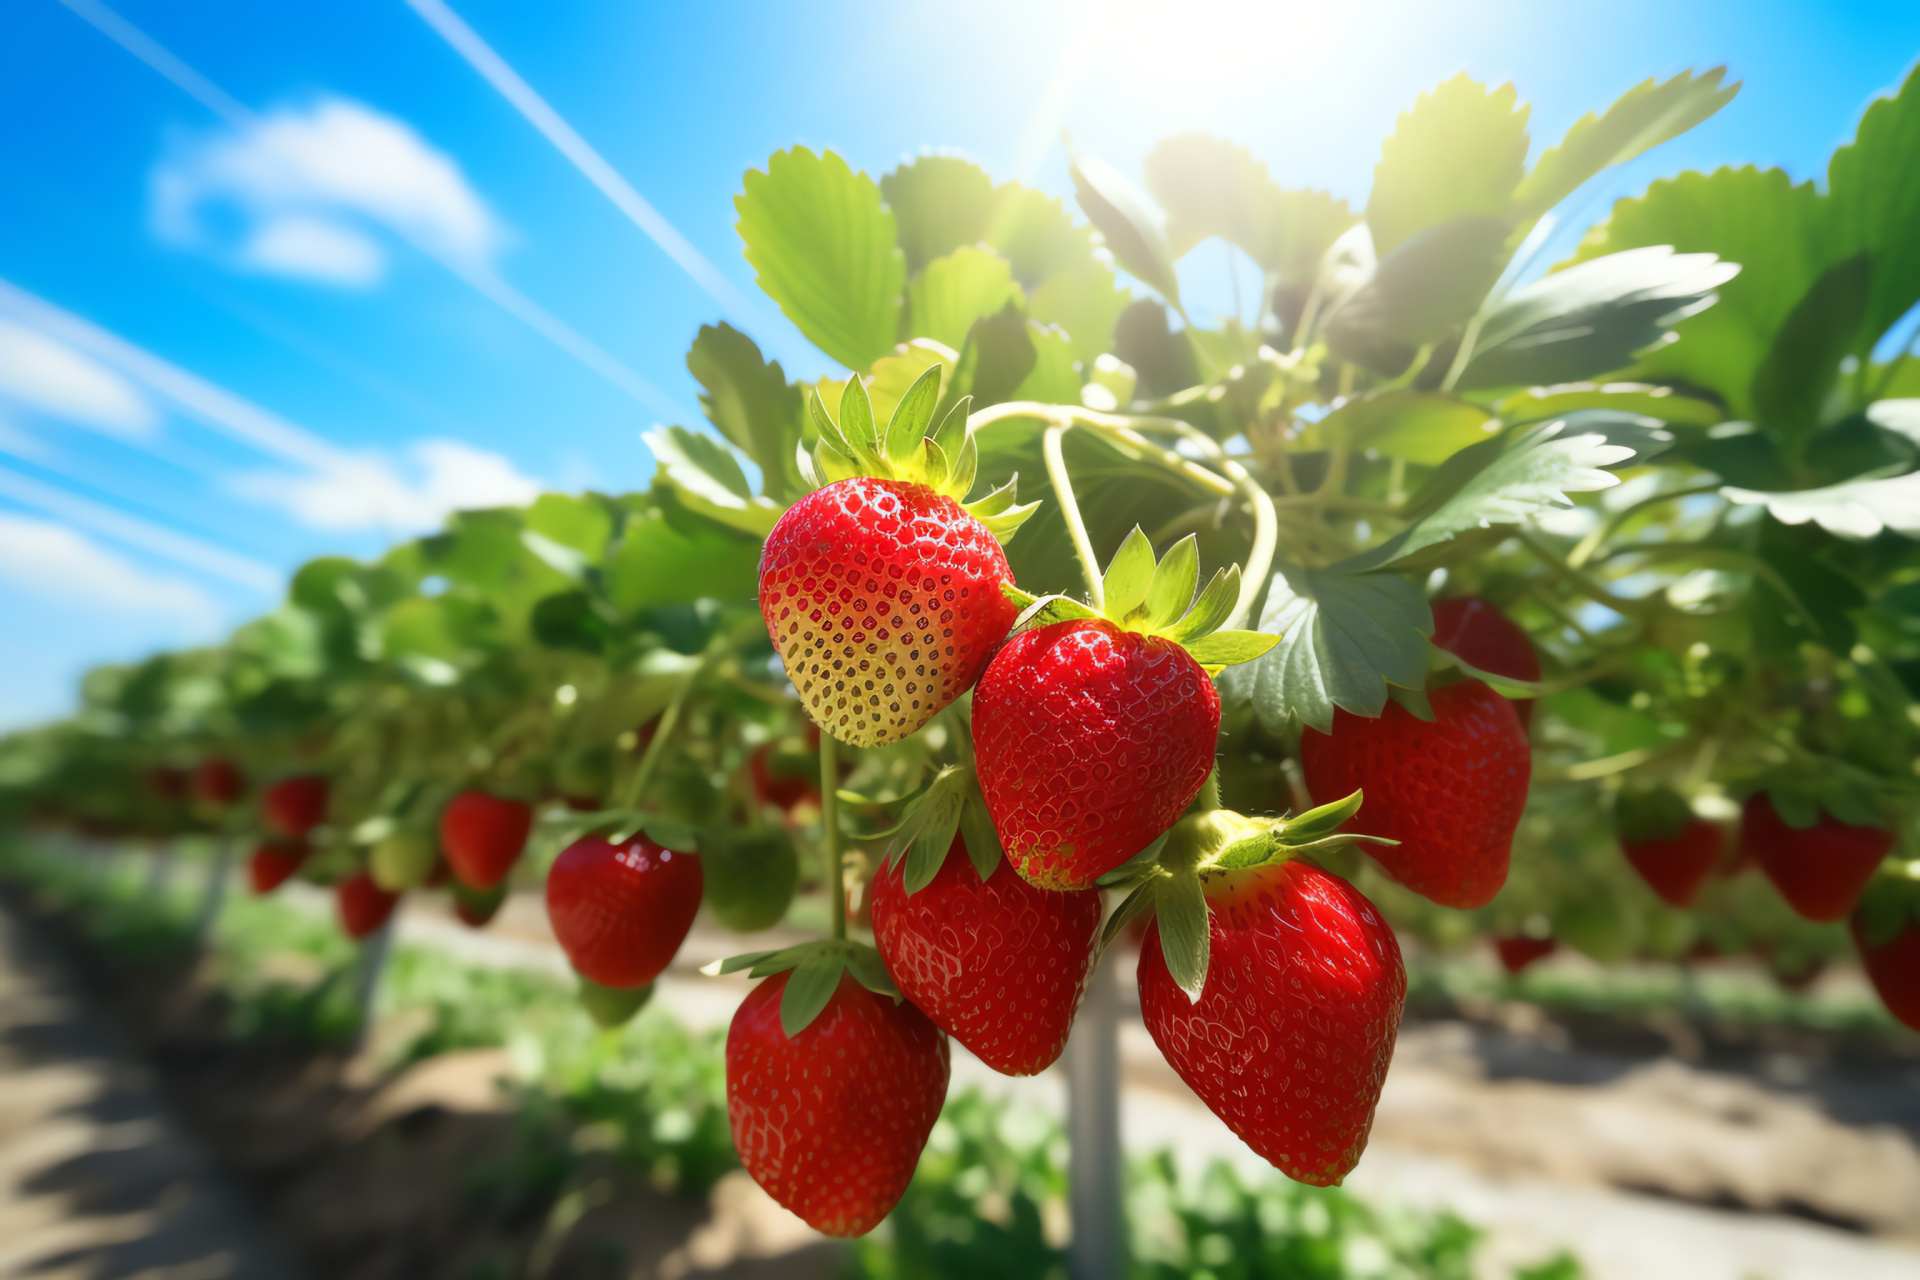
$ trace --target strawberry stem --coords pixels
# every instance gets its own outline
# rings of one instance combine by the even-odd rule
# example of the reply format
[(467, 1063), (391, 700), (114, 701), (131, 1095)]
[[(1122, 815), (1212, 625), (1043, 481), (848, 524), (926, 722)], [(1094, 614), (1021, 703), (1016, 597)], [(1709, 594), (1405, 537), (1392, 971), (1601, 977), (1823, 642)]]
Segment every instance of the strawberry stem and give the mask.
[(820, 771), (822, 842), (832, 904), (832, 929), (835, 940), (845, 940), (847, 910), (845, 880), (838, 850), (838, 773), (836, 761), (836, 741), (830, 733), (822, 732), (820, 736)]
[(664, 748), (675, 727), (683, 705), (691, 689), (693, 681), (689, 679), (676, 692), (661, 716), (653, 737), (634, 772), (623, 789), (618, 808), (637, 809), (647, 784), (664, 752)]
[(1067, 422), (1048, 426), (1043, 437), (1043, 452), (1047, 470), (1060, 506), (1087, 586), (1089, 604), (1097, 611), (1104, 610), (1104, 588), (1102, 575), (1083, 520), (1065, 463), (1061, 444), (1063, 436), (1072, 424)]

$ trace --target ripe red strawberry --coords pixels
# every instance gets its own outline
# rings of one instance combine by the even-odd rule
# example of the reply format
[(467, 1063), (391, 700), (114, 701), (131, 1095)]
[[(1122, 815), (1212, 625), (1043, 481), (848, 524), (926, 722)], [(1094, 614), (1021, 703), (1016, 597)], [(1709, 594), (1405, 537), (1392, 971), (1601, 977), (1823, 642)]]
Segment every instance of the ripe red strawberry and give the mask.
[(1014, 1076), (1035, 1075), (1058, 1059), (1096, 958), (1094, 943), (1102, 915), (1099, 890), (1056, 892), (1034, 888), (1002, 862), (984, 883), (966, 853), (963, 837), (957, 835), (932, 883), (909, 895), (905, 882), (905, 858), (881, 867), (872, 884), (872, 915), (875, 938), (890, 975), (908, 1000), (995, 1071)]
[(1895, 843), (1895, 832), (1884, 828), (1846, 824), (1823, 811), (1817, 825), (1796, 831), (1781, 818), (1764, 790), (1749, 798), (1743, 809), (1740, 839), (1791, 908), (1806, 919), (1822, 922), (1838, 921), (1851, 911), (1873, 873)]
[[(1542, 674), (1537, 651), (1528, 634), (1488, 602), (1478, 597), (1457, 597), (1432, 603), (1434, 625), (1433, 644), (1481, 671), (1519, 681), (1538, 682)], [(1530, 725), (1533, 699), (1514, 699), (1512, 704), (1523, 730)]]
[(342, 927), (349, 937), (356, 940), (363, 939), (380, 928), (391, 916), (401, 895), (381, 889), (367, 873), (360, 872), (340, 882), (337, 888), (337, 904)]
[(1295, 1180), (1321, 1186), (1338, 1184), (1357, 1162), (1366, 1143), (1397, 1033), (1406, 991), (1406, 976), (1395, 935), (1371, 903), (1346, 881), (1296, 859), (1206, 876), (1210, 959), (1200, 1000), (1192, 1003), (1170, 974), (1161, 948), (1159, 921), (1150, 926), (1138, 968), (1142, 1016), (1163, 1056), (1195, 1093), (1253, 1150)]
[(262, 821), (270, 833), (289, 838), (301, 837), (325, 820), (328, 803), (328, 785), (325, 779), (316, 776), (302, 775), (280, 780), (267, 788), (261, 798)]
[(441, 849), (454, 874), (472, 889), (491, 889), (504, 879), (523, 850), (533, 821), (530, 807), (523, 802), (499, 798), (482, 791), (468, 790), (453, 797), (442, 811), (438, 827)]
[(189, 775), (185, 770), (168, 766), (155, 766), (146, 771), (145, 778), (148, 789), (159, 800), (169, 803), (176, 803), (187, 798), (189, 790)]
[(1683, 909), (1691, 906), (1702, 884), (1721, 858), (1724, 842), (1722, 830), (1716, 823), (1693, 817), (1677, 834), (1664, 838), (1634, 840), (1622, 837), (1621, 845), (1624, 856), (1663, 900), (1672, 906)]
[(1501, 936), (1494, 939), (1495, 948), (1502, 964), (1509, 975), (1517, 975), (1534, 963), (1555, 951), (1558, 946), (1554, 938), (1533, 938), (1525, 936)]
[(249, 857), (249, 877), (254, 892), (258, 895), (265, 895), (296, 874), (309, 855), (310, 850), (303, 840), (284, 844), (261, 844)]
[(245, 779), (235, 765), (225, 758), (215, 757), (201, 761), (193, 771), (192, 780), (193, 790), (197, 799), (211, 805), (226, 806), (236, 802), (245, 793)]
[(1200, 664), (1180, 644), (1093, 618), (1052, 623), (1021, 632), (996, 653), (973, 700), (973, 737), (981, 789), (1010, 861), (1022, 877), (1045, 889), (1083, 889), (1137, 853), (1172, 825), (1198, 793), (1212, 765), (1220, 715), (1217, 691)]
[(947, 1039), (915, 1005), (872, 993), (844, 972), (823, 1013), (790, 1039), (780, 1022), (780, 1002), (791, 973), (781, 972), (763, 981), (749, 994), (732, 1019), (726, 1046), (728, 1113), (733, 1140), (745, 1169), (774, 1199), (825, 1234), (846, 1237), (864, 1234), (878, 1225), (903, 1194), (945, 1098), (950, 1069)]
[(1309, 727), (1302, 733), (1301, 758), (1308, 790), (1322, 804), (1363, 789), (1367, 800), (1345, 830), (1401, 841), (1397, 846), (1368, 846), (1368, 853), (1396, 880), (1440, 905), (1462, 908), (1482, 907), (1496, 895), (1507, 877), (1512, 837), (1524, 808), (1530, 774), (1530, 746), (1509, 703), (1478, 680), (1463, 680), (1431, 691), (1435, 722), (1423, 722), (1392, 701), (1378, 718), (1359, 717), (1336, 708), (1331, 736)]
[(787, 508), (767, 538), (760, 565), (760, 602), (766, 625), (810, 717), (837, 738), (862, 748), (898, 740), (915, 731), (972, 685), (1019, 612), (999, 589), (1013, 578), (995, 534), (954, 500), (925, 485), (857, 476), (832, 483)]
[(1850, 930), (1864, 968), (1889, 1013), (1909, 1028), (1920, 1030), (1920, 920), (1908, 918), (1884, 941), (1874, 942), (1860, 912), (1850, 919)]
[(577, 972), (605, 987), (632, 988), (650, 984), (668, 965), (689, 931), (703, 892), (703, 873), (698, 856), (665, 849), (638, 833), (618, 846), (596, 836), (586, 836), (563, 851), (549, 871), (546, 889), (549, 918), (556, 937)]

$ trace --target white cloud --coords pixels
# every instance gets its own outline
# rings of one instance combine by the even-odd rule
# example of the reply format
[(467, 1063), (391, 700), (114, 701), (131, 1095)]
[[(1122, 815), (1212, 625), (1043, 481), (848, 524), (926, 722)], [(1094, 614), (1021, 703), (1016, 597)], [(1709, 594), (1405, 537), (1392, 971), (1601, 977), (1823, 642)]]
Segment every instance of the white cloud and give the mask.
[[(324, 97), (304, 106), (280, 108), (234, 132), (202, 137), (182, 146), (156, 168), (151, 183), (153, 225), (162, 237), (177, 244), (209, 248), (241, 267), (359, 288), (379, 280), (386, 256), (361, 228), (367, 223), (386, 229), (435, 256), (475, 269), (488, 266), (506, 238), (503, 229), (452, 158), (428, 144), (409, 124), (363, 104), (336, 97)], [(211, 207), (238, 210), (249, 224), (238, 248), (222, 243), (204, 213)]]
[(150, 437), (160, 424), (158, 416), (141, 392), (123, 376), (59, 341), (14, 322), (0, 318), (0, 398), (34, 412), (119, 435), (140, 438)]
[(374, 240), (349, 226), (306, 215), (278, 216), (256, 228), (239, 252), (239, 263), (261, 273), (301, 278), (348, 288), (366, 288), (378, 284), (385, 275), (386, 254)]
[(284, 509), (293, 519), (312, 528), (331, 531), (381, 529), (393, 532), (422, 532), (437, 528), (451, 511), (528, 503), (541, 492), (539, 483), (519, 473), (506, 457), (453, 440), (432, 439), (414, 443), (407, 451), (411, 480), (386, 456), (374, 453), (349, 454), (304, 476), (279, 472), (252, 472), (232, 478), (231, 485), (242, 496)]
[(200, 587), (188, 581), (153, 573), (66, 526), (9, 512), (0, 512), (0, 578), (16, 589), (55, 601), (81, 604), (103, 612), (165, 618), (181, 624), (192, 634), (212, 634), (223, 624), (222, 610)]

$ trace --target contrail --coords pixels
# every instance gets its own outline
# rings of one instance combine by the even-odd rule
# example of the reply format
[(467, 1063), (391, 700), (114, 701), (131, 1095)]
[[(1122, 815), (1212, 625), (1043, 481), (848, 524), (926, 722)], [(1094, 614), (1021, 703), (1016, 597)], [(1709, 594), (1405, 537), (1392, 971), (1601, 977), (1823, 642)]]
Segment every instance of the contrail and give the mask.
[(279, 593), (284, 576), (271, 566), (103, 505), (0, 466), (0, 495), (130, 545), (169, 558), (182, 564), (268, 594)]
[[(457, 260), (401, 232), (404, 239), (571, 356), (661, 416), (670, 419), (687, 418), (684, 408), (671, 396), (500, 278), (497, 274)], [(236, 128), (246, 128), (258, 122), (259, 116), (99, 0), (61, 0), (65, 6)]]
[(742, 329), (766, 331), (773, 324), (765, 309), (735, 286), (517, 73), (442, 0), (406, 0), (412, 8), (570, 162), (728, 314)]

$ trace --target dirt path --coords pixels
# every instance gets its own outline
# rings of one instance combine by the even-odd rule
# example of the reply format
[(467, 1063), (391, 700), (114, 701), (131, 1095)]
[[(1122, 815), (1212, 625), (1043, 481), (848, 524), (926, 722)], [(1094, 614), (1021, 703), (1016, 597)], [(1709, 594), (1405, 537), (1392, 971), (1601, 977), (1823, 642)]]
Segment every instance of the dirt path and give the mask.
[(287, 1280), (305, 1273), (261, 1227), (259, 1215), (167, 1111), (151, 1077), (103, 1016), (78, 995), (64, 967), (44, 943), (0, 910), (0, 1277), (35, 1277), (39, 1280)]

